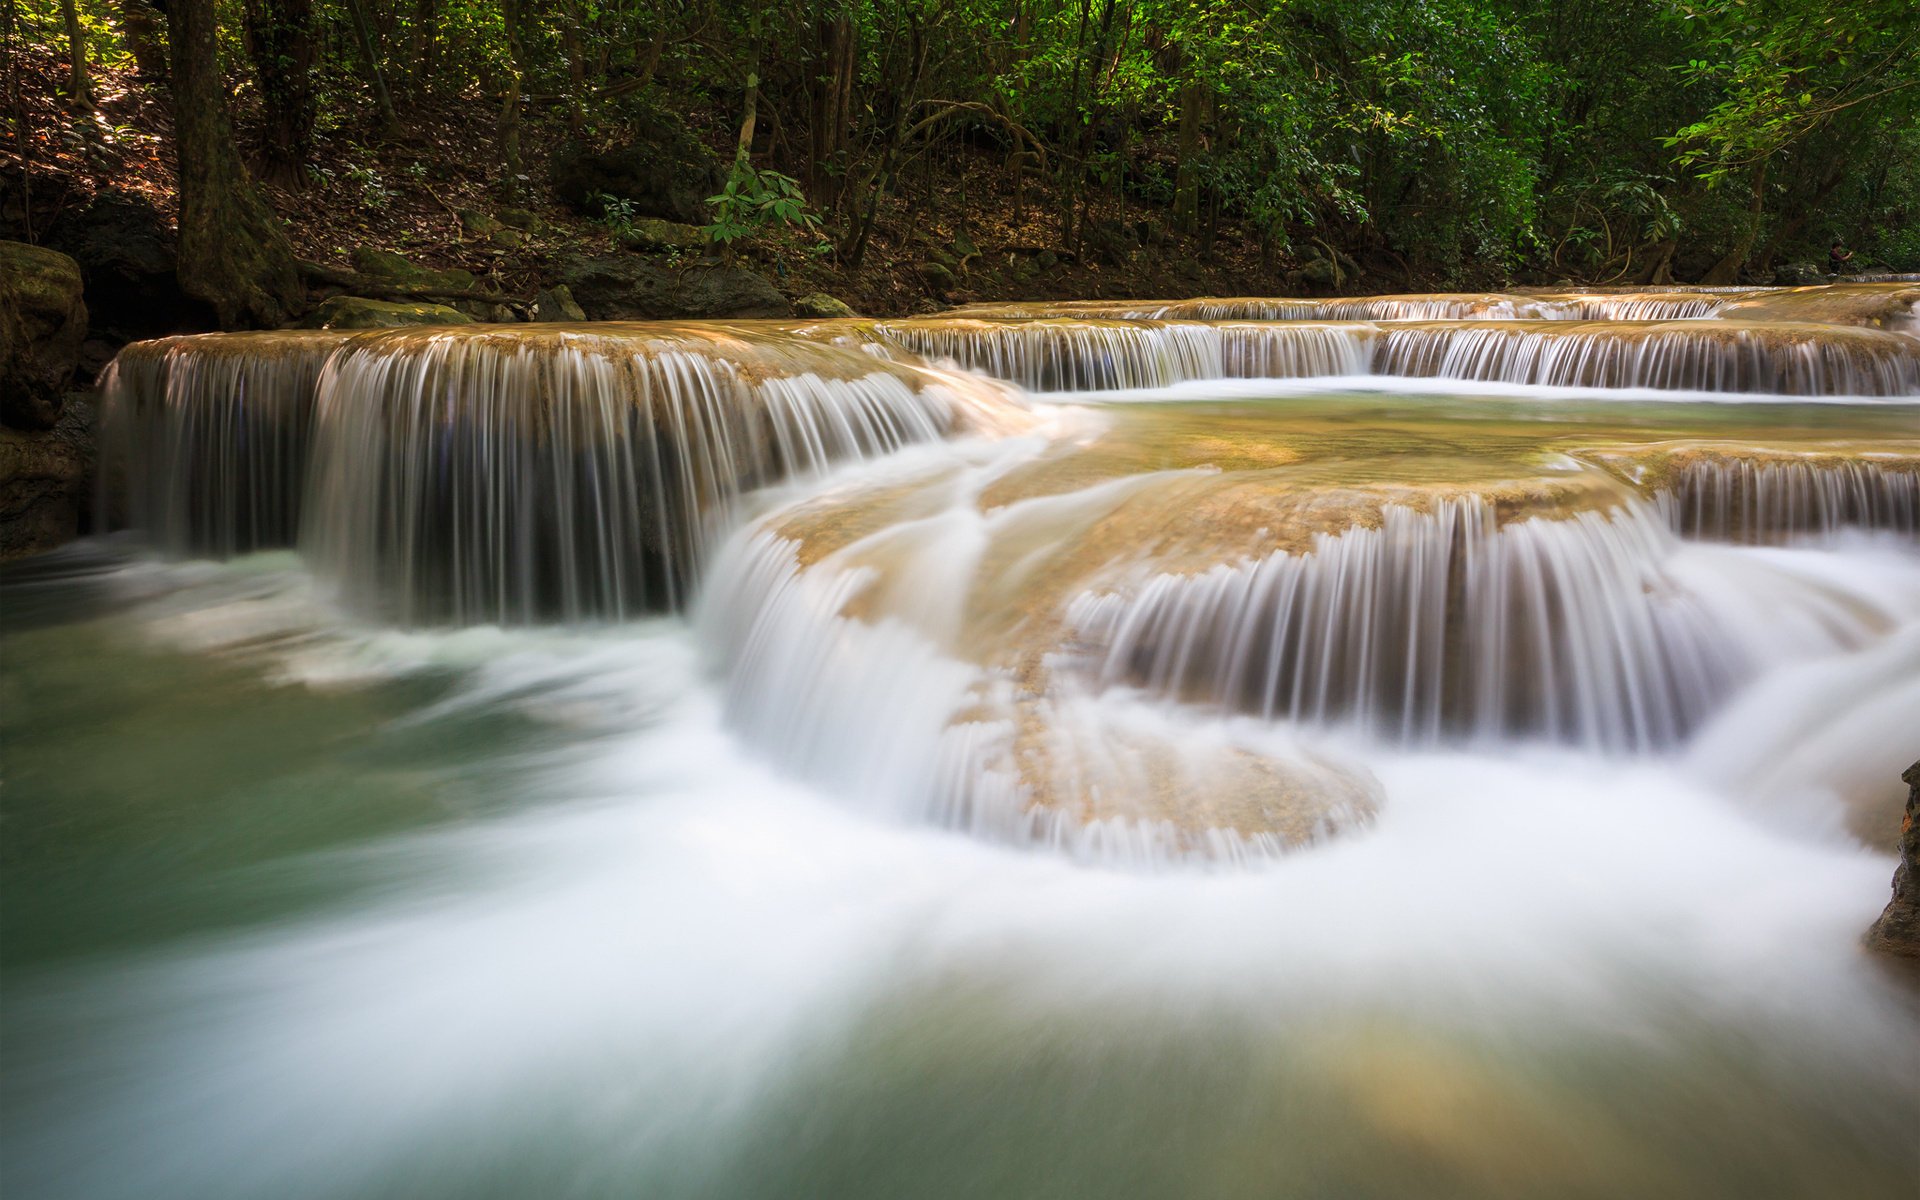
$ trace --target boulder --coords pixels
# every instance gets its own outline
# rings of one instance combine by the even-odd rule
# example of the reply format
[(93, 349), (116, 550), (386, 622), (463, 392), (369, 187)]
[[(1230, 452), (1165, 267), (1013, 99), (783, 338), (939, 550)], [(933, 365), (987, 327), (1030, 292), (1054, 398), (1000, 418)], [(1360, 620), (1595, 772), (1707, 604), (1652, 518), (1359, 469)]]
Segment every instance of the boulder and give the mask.
[(113, 345), (176, 332), (203, 331), (214, 327), (212, 310), (182, 293), (177, 280), (177, 239), (170, 220), (142, 196), (103, 191), (84, 208), (66, 211), (49, 229), (42, 243), (73, 258), (81, 269), (91, 326)]
[(791, 307), (783, 295), (765, 277), (739, 266), (701, 265), (672, 270), (640, 256), (622, 255), (583, 260), (564, 270), (562, 281), (586, 316), (596, 320), (634, 320), (735, 317), (781, 317), (790, 315)]
[(13, 242), (0, 242), (0, 423), (22, 430), (50, 429), (59, 417), (65, 391), (72, 380), (89, 327), (80, 268), (71, 257), (42, 247)]
[(726, 177), (719, 160), (687, 127), (683, 120), (662, 113), (659, 119), (636, 123), (645, 132), (631, 143), (603, 151), (576, 145), (563, 148), (553, 159), (551, 174), (556, 195), (577, 211), (593, 216), (604, 215), (602, 197), (613, 197), (632, 204), (631, 215), (657, 218), (693, 225), (705, 224), (711, 217), (705, 200), (722, 190)]
[(79, 535), (89, 509), (95, 452), (92, 408), (77, 396), (64, 405), (60, 419), (51, 429), (31, 432), (0, 425), (0, 561), (49, 550)]
[(793, 312), (799, 316), (815, 318), (845, 318), (857, 316), (855, 310), (843, 301), (827, 293), (815, 292), (800, 297), (793, 301)]
[(1777, 268), (1774, 273), (1773, 282), (1775, 286), (1813, 286), (1827, 283), (1831, 280), (1817, 263), (1804, 261), (1787, 263)]
[(351, 330), (420, 325), (472, 323), (472, 317), (448, 305), (420, 302), (394, 302), (350, 296), (335, 296), (321, 304), (300, 323), (301, 328)]
[(585, 313), (575, 301), (568, 286), (562, 284), (539, 291), (536, 296), (532, 320), (539, 322), (581, 322), (587, 319)]
[(457, 215), (464, 229), (468, 232), (478, 236), (488, 236), (503, 228), (502, 222), (481, 210), (471, 209), (459, 209)]
[(545, 227), (545, 220), (532, 210), (504, 206), (496, 211), (495, 216), (501, 224), (528, 234), (540, 233)]
[(1867, 935), (1867, 944), (1873, 949), (1897, 955), (1920, 958), (1920, 761), (1905, 770), (1901, 778), (1909, 787), (1899, 844), (1899, 863), (1892, 878), (1892, 898)]
[(419, 266), (398, 253), (367, 247), (356, 247), (352, 253), (352, 262), (360, 273), (383, 281), (412, 286), (439, 288), (454, 291), (471, 290), (475, 285), (475, 278), (471, 272), (459, 268), (435, 269)]
[(949, 268), (937, 261), (929, 261), (919, 265), (916, 270), (919, 276), (931, 292), (941, 298), (945, 298), (957, 284), (955, 276)]

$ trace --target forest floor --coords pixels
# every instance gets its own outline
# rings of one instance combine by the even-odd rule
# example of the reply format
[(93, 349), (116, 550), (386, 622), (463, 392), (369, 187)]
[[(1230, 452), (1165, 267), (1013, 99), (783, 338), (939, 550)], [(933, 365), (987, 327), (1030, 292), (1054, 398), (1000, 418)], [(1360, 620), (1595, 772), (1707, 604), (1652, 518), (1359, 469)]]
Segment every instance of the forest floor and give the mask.
[[(742, 262), (765, 273), (790, 297), (825, 291), (869, 315), (895, 315), (987, 300), (1270, 294), (1286, 292), (1285, 273), (1298, 262), (1263, 258), (1256, 240), (1225, 224), (1208, 243), (1173, 232), (1169, 211), (1101, 198), (1088, 215), (1098, 224), (1140, 232), (1143, 244), (1131, 252), (1073, 255), (1060, 245), (1059, 208), (1045, 180), (1029, 178), (1020, 186), (993, 149), (957, 143), (912, 165), (880, 205), (868, 254), (858, 270), (839, 264), (821, 239), (791, 232), (762, 237), (742, 252)], [(400, 100), (404, 129), (390, 136), (376, 131), (372, 105), (324, 105), (309, 174), (301, 188), (263, 187), (303, 259), (344, 268), (356, 247), (394, 251), (425, 267), (462, 267), (507, 297), (528, 299), (573, 259), (623, 252), (607, 225), (569, 210), (548, 185), (548, 160), (572, 134), (557, 110), (534, 110), (522, 133), (527, 182), (516, 196), (502, 191), (495, 101), (475, 95)], [(8, 183), (0, 225), (26, 240), (105, 190), (138, 194), (172, 223), (177, 213), (170, 105), (164, 87), (141, 80), (130, 67), (99, 69), (94, 111), (70, 112), (57, 98), (63, 62), (49, 47), (26, 46), (15, 60), (22, 89), (11, 98), (24, 137), (0, 145), (0, 174)], [(460, 210), (491, 212), (504, 205), (530, 210), (540, 217), (539, 228), (512, 246), (467, 228)], [(235, 94), (236, 133), (244, 151), (258, 144), (258, 116), (243, 87)], [(1427, 281), (1397, 274), (1360, 280), (1365, 291), (1413, 290)], [(697, 112), (689, 122), (718, 153), (731, 135), (718, 115), (702, 130)], [(953, 262), (950, 285), (927, 280), (929, 255)]]

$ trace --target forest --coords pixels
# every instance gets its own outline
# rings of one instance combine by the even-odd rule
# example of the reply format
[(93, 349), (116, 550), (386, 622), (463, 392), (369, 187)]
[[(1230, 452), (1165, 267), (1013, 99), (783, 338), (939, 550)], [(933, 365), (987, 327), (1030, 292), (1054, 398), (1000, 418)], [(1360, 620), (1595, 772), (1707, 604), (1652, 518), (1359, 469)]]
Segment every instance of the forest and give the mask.
[[(309, 287), (413, 299), (525, 298), (562, 277), (567, 257), (586, 245), (762, 271), (786, 294), (832, 293), (874, 313), (1030, 295), (1373, 292), (1556, 283), (1770, 282), (1846, 242), (1855, 268), (1920, 268), (1920, 24), (1910, 0), (1416, 0), (165, 0), (8, 0), (2, 235), (62, 248), (62, 221), (107, 193), (133, 192), (177, 238), (182, 303), (209, 307), (201, 326), (278, 325), (310, 306)], [(378, 255), (405, 255), (421, 274), (378, 272)]]

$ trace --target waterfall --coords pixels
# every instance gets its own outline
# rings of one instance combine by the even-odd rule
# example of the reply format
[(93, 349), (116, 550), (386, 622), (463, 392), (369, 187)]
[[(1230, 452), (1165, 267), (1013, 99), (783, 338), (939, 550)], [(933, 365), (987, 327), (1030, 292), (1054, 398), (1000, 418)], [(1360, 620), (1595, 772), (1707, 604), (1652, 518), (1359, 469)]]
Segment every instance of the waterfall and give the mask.
[(405, 623), (582, 620), (683, 605), (714, 527), (746, 490), (958, 431), (1003, 432), (1022, 421), (1018, 405), (993, 385), (769, 330), (708, 326), (605, 326), (593, 330), (449, 329), (365, 333), (212, 335), (139, 345), (124, 353), (108, 385), (108, 444), (124, 467), (130, 520), (173, 552), (223, 555), (292, 544), (354, 604)]
[(1655, 501), (1676, 532), (1691, 537), (1759, 544), (1811, 536), (1830, 538), (1844, 528), (1878, 529), (1911, 536), (1920, 535), (1920, 459), (1890, 455), (1842, 458), (1811, 453), (1799, 456), (1697, 451), (1669, 453), (1653, 467), (1658, 481)]
[(1660, 389), (1809, 396), (1904, 396), (1920, 392), (1920, 340), (1880, 331), (1807, 324), (1657, 323), (1649, 325), (1488, 323), (1411, 325), (1384, 329), (1375, 345), (1373, 368), (1375, 374), (1507, 382), (1541, 386)]
[(1536, 736), (1606, 751), (1658, 750), (1678, 743), (1767, 659), (1860, 647), (1890, 627), (1894, 618), (1870, 600), (1721, 559), (1705, 548), (1681, 551), (1658, 514), (1644, 504), (1501, 524), (1492, 505), (1477, 497), (1442, 500), (1427, 512), (1387, 505), (1377, 526), (1316, 533), (1310, 550), (1230, 561), (1196, 574), (1157, 574), (1129, 593), (1087, 593), (1075, 601), (1074, 620), (1084, 638), (1105, 648), (1097, 669), (1105, 684), (1135, 683), (1157, 693), (1311, 725), (1351, 724), (1399, 741)]
[(310, 448), (312, 407), (321, 371), (329, 355), (356, 335), (318, 331), (216, 334), (170, 338), (130, 345), (113, 361), (103, 381), (102, 481), (118, 489), (127, 522), (173, 553), (222, 557), (294, 544)]
[(1785, 323), (1679, 322), (1601, 323), (1584, 321), (1288, 322), (933, 318), (876, 323), (870, 336), (916, 355), (951, 362), (1042, 392), (1146, 388), (1213, 378), (1308, 378), (1362, 375), (1469, 380), (1538, 386), (1671, 390), (1780, 395), (1894, 397), (1920, 393), (1920, 339), (1875, 329)]

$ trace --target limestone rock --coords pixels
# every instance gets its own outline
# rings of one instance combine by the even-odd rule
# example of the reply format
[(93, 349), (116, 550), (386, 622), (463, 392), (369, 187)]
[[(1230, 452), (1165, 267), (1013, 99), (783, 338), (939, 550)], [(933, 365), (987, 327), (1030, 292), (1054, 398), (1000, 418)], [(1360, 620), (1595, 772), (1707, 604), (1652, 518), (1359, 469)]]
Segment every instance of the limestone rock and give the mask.
[(95, 455), (92, 407), (77, 398), (65, 405), (59, 422), (51, 429), (31, 432), (0, 426), (0, 561), (49, 550), (78, 535), (88, 507)]
[(794, 312), (799, 316), (817, 318), (838, 318), (853, 317), (857, 315), (854, 309), (843, 301), (827, 293), (815, 292), (797, 298), (793, 303)]
[(568, 286), (562, 284), (537, 292), (532, 320), (539, 322), (581, 322), (587, 319), (585, 313), (575, 301)]
[(0, 241), (0, 423), (24, 430), (49, 429), (59, 417), (64, 391), (72, 379), (87, 332), (88, 318), (83, 299), (80, 266), (68, 256), (42, 247)]
[(1776, 286), (1810, 286), (1823, 284), (1830, 281), (1818, 264), (1811, 262), (1794, 262), (1785, 264), (1776, 269), (1773, 281)]
[(363, 329), (436, 324), (469, 324), (473, 319), (465, 313), (446, 305), (420, 302), (394, 302), (347, 296), (336, 296), (324, 302), (301, 322), (301, 328), (320, 329)]
[(459, 268), (435, 269), (419, 266), (398, 253), (367, 247), (356, 247), (351, 256), (357, 271), (374, 278), (403, 285), (442, 288), (454, 291), (463, 291), (474, 288), (475, 278), (471, 272)]
[(768, 279), (743, 267), (702, 265), (674, 271), (641, 257), (622, 255), (583, 260), (566, 269), (562, 280), (586, 315), (595, 320), (635, 320), (736, 317), (781, 317), (791, 315), (791, 305)]
[(721, 191), (726, 178), (717, 157), (681, 121), (662, 113), (658, 120), (635, 122), (642, 135), (629, 144), (600, 152), (575, 145), (561, 150), (552, 163), (553, 185), (558, 196), (577, 211), (597, 216), (603, 213), (602, 196), (630, 202), (636, 215), (696, 225), (703, 224), (711, 217), (705, 199)]
[(1892, 880), (1892, 899), (1866, 936), (1869, 947), (1886, 953), (1920, 958), (1920, 761), (1905, 770), (1901, 778), (1910, 788), (1901, 829), (1899, 848), (1900, 860)]

